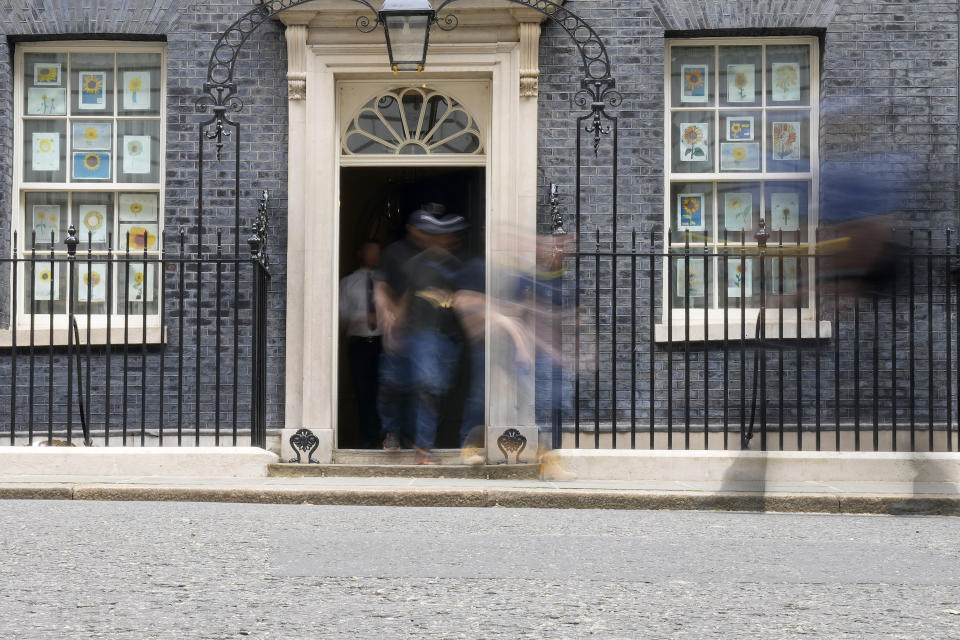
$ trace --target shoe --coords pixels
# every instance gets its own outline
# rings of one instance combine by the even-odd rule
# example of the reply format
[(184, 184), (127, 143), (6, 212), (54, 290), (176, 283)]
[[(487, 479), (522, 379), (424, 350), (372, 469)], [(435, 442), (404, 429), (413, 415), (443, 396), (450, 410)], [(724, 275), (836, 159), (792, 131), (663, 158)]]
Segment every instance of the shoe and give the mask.
[(416, 453), (415, 460), (415, 464), (420, 465), (436, 465), (440, 463), (439, 459), (435, 454), (428, 450), (426, 450), (414, 445), (414, 449)]
[(387, 451), (399, 451), (400, 447), (400, 441), (397, 435), (393, 432), (388, 432), (385, 437), (383, 444), (383, 449)]
[(484, 459), (479, 448), (471, 446), (466, 446), (461, 451), (461, 462), (465, 465), (481, 465), (484, 463)]

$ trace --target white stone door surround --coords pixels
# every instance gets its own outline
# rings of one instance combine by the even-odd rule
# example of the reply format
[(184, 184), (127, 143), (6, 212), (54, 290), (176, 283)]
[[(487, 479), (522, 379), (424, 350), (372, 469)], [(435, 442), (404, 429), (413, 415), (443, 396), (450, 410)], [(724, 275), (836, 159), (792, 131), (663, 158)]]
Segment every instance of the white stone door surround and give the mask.
[[(501, 0), (464, 0), (452, 6), (460, 21), (459, 27), (452, 32), (432, 31), (426, 72), (391, 74), (381, 29), (363, 35), (354, 26), (363, 6), (349, 0), (317, 0), (282, 13), (277, 17), (285, 24), (288, 49), (289, 112), (288, 211), (285, 423), (281, 438), (283, 459), (293, 456), (287, 440), (299, 428), (310, 428), (321, 440), (314, 457), (323, 463), (331, 462), (336, 444), (338, 314), (339, 214), (340, 119), (337, 89), (350, 81), (407, 85), (420, 81), (455, 84), (459, 81), (482, 80), (490, 85), (485, 137), (488, 288), (492, 291), (504, 286), (509, 274), (496, 265), (518, 265), (534, 268), (534, 245), (516, 240), (536, 234), (537, 109), (537, 55), (542, 14)], [(538, 449), (531, 394), (526, 393), (511, 362), (511, 348), (487, 328), (487, 448), (489, 461), (503, 460), (495, 440), (508, 428), (519, 429), (528, 442), (520, 460), (532, 460)]]

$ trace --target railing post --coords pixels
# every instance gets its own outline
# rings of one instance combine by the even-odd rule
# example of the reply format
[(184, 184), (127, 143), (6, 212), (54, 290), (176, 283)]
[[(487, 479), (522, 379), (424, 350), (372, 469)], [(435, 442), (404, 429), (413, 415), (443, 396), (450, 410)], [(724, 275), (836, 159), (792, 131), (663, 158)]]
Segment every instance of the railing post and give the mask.
[[(562, 290), (563, 280), (562, 271), (564, 259), (563, 246), (557, 241), (565, 236), (566, 232), (563, 226), (563, 217), (559, 206), (558, 187), (553, 182), (550, 186), (550, 205), (552, 224), (552, 234), (554, 238), (554, 261), (558, 270), (561, 274), (555, 283), (552, 292), (551, 310), (552, 316), (552, 347), (553, 355), (551, 367), (552, 378), (551, 401), (552, 449), (558, 449), (562, 447), (562, 414), (561, 410), (562, 382)], [(536, 361), (534, 367), (534, 377), (536, 374)]]
[(251, 253), (254, 283), (252, 336), (253, 340), (251, 446), (266, 449), (266, 369), (267, 315), (267, 281), (270, 276), (268, 268), (269, 264), (266, 251), (267, 241), (267, 212), (269, 197), (267, 190), (263, 190), (258, 205), (258, 215), (254, 224), (253, 235), (247, 238)]
[[(68, 229), (68, 235), (64, 242), (67, 247), (67, 300), (68, 322), (67, 326), (68, 344), (67, 367), (67, 443), (72, 445), (72, 403), (73, 365), (76, 345), (74, 341), (74, 334), (72, 328), (74, 320), (74, 286), (76, 251), (79, 240), (75, 226), (71, 224)], [(53, 350), (53, 342), (49, 347)], [(49, 375), (53, 376), (52, 368)]]

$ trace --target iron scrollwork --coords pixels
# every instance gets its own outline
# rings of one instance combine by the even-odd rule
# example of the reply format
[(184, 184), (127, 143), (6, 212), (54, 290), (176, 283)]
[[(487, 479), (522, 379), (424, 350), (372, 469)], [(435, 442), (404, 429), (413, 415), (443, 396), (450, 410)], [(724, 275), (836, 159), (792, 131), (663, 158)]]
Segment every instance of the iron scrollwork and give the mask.
[(289, 463), (302, 464), (302, 453), (309, 451), (308, 456), (308, 464), (319, 464), (319, 461), (313, 458), (313, 454), (319, 446), (319, 438), (309, 429), (304, 428), (300, 429), (290, 437), (289, 442), (292, 448), (296, 453), (296, 458), (290, 458)]
[(519, 464), (519, 457), (527, 445), (527, 441), (526, 437), (522, 435), (520, 431), (514, 428), (511, 428), (504, 431), (502, 435), (498, 437), (497, 442), (498, 447), (503, 454), (505, 463), (509, 463), (509, 453), (515, 454), (515, 461)]
[(258, 212), (253, 227), (253, 234), (248, 239), (252, 257), (258, 262), (265, 272), (269, 272), (269, 260), (267, 252), (268, 228), (268, 217), (269, 195), (268, 191), (264, 188), (258, 201)]

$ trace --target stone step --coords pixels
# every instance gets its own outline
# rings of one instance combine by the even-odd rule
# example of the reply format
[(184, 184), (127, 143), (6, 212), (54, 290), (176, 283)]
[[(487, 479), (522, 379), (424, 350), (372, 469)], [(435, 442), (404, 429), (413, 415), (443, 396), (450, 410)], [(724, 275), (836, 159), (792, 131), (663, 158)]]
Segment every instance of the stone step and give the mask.
[(392, 464), (309, 464), (275, 463), (268, 466), (269, 477), (398, 477), (421, 478), (511, 479), (539, 479), (539, 465), (531, 464), (464, 465), (458, 464), (424, 465)]

